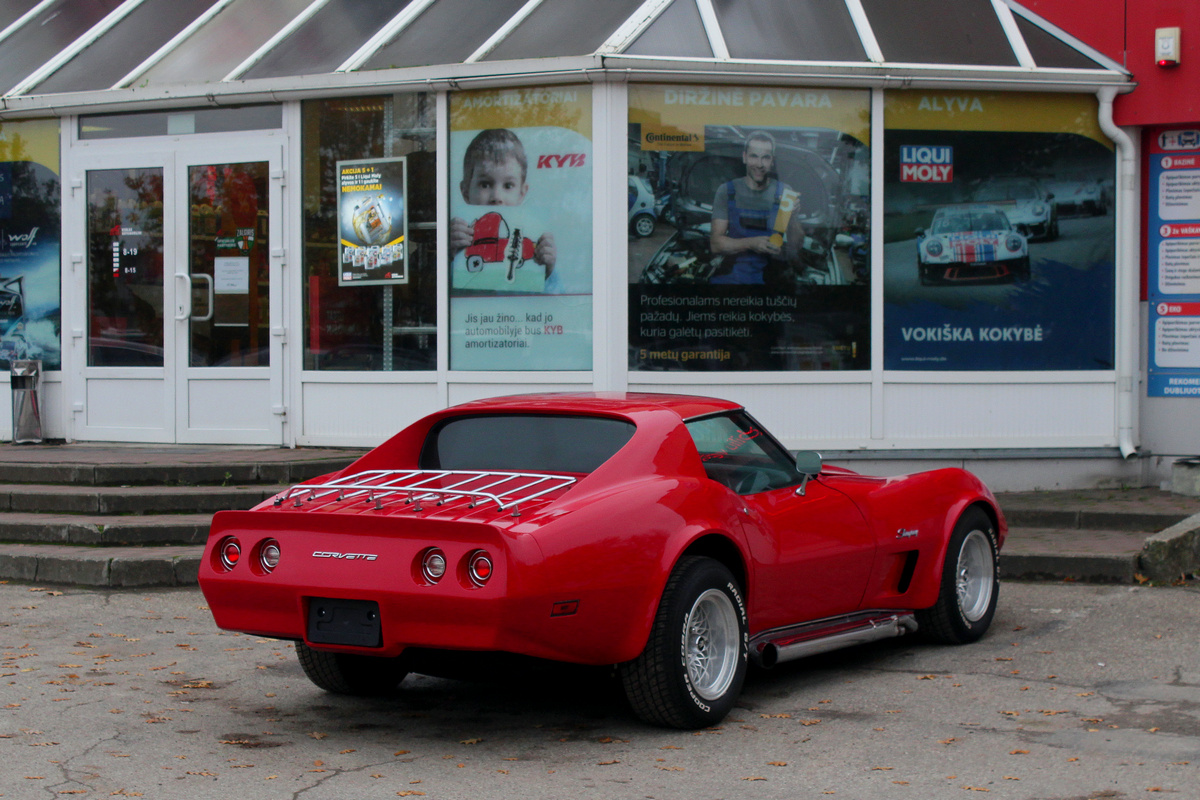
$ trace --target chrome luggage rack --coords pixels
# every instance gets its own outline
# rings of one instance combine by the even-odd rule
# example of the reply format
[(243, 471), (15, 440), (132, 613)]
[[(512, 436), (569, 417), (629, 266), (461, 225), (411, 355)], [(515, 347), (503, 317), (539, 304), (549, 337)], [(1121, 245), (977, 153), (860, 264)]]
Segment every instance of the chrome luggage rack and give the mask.
[[(421, 512), (423, 502), (433, 502), (440, 507), (449, 499), (469, 498), (468, 508), (474, 508), (482, 502), (495, 502), (497, 511), (513, 510), (512, 517), (520, 517), (519, 505), (568, 487), (578, 481), (575, 476), (496, 471), (423, 470), (369, 470), (326, 483), (297, 485), (274, 498), (276, 508), (291, 500), (295, 509), (323, 500), (330, 502), (356, 501), (361, 495), (363, 501), (381, 510), (385, 499), (399, 500)], [(451, 479), (449, 485), (429, 485), (444, 479)]]

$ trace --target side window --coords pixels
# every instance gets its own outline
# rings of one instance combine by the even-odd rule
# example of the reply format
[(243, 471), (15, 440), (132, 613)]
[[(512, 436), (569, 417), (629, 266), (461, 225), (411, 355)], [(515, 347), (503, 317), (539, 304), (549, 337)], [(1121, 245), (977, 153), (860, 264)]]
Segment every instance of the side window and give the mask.
[(780, 446), (748, 416), (738, 413), (700, 419), (688, 422), (686, 426), (696, 445), (708, 476), (740, 494), (749, 494), (799, 484), (802, 477), (789, 453)]

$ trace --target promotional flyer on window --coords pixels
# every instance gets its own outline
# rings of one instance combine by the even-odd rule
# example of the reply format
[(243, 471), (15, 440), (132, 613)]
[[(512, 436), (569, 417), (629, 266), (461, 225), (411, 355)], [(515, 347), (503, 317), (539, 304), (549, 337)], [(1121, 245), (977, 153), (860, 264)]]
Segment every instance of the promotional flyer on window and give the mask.
[(339, 258), (339, 285), (403, 284), (408, 282), (407, 257), (406, 158), (396, 158), (340, 161), (336, 164), (338, 183)]
[(884, 159), (884, 368), (894, 370), (1111, 370), (1114, 366), (1114, 154), (1111, 143), (1099, 130), (1095, 97), (1007, 93), (894, 91), (886, 93)]
[(450, 97), (450, 354), (452, 370), (590, 370), (592, 365), (592, 197), (591, 92), (586, 86), (457, 92)]
[(862, 90), (636, 85), (629, 88), (629, 329), (631, 370), (862, 370), (870, 366), (869, 223), (870, 168), (869, 143), (869, 92)]
[(12, 360), (41, 359), (43, 371), (61, 369), (60, 323), (61, 309), (59, 231), (60, 227), (59, 134), (57, 121), (0, 121), (0, 369), (9, 370)]

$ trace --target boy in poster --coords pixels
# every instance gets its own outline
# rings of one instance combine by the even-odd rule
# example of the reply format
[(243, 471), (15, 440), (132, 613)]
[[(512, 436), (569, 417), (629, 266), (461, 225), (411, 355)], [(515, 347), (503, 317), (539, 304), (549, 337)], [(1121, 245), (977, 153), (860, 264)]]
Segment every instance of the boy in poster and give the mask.
[[(450, 231), (451, 262), (465, 250), (465, 275), (459, 268), (452, 271), (454, 288), (524, 289), (554, 293), (559, 291), (560, 283), (555, 272), (556, 252), (553, 233), (542, 232), (535, 243), (509, 222), (505, 222), (504, 215), (488, 212), (469, 222), (460, 217), (452, 217)], [(508, 129), (486, 129), (476, 135), (465, 151), (460, 189), (463, 200), (470, 206), (521, 206), (528, 192), (528, 161), (524, 147), (517, 135)], [(530, 260), (544, 268), (544, 275), (518, 281), (517, 270)], [(501, 282), (496, 276), (499, 272), (486, 276), (474, 277), (494, 262), (508, 263)]]

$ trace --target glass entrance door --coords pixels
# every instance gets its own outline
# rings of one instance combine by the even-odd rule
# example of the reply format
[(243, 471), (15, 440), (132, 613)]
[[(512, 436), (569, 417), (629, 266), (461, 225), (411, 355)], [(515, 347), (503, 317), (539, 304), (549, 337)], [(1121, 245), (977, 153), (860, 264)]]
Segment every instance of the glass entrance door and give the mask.
[(110, 155), (85, 170), (87, 318), (83, 345), (82, 402), (76, 402), (76, 438), (129, 441), (251, 444), (283, 444), (283, 332), (280, 284), (282, 228), (281, 148), (274, 143), (212, 150), (193, 148), (141, 159), (139, 166), (126, 166)]

